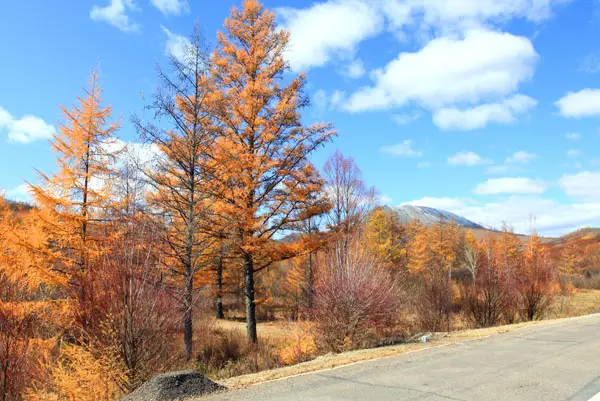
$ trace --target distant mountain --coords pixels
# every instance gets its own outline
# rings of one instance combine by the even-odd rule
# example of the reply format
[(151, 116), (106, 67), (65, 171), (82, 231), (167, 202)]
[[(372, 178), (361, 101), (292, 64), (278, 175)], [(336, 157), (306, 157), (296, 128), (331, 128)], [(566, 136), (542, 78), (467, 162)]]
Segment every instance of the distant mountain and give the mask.
[(467, 228), (476, 229), (483, 229), (486, 228), (465, 218), (447, 211), (437, 209), (428, 207), (408, 205), (404, 205), (400, 206), (390, 207), (387, 206), (384, 208), (396, 214), (402, 223), (410, 223), (413, 219), (417, 219), (421, 223), (425, 225), (431, 225), (441, 221), (445, 222), (449, 222), (453, 220), (459, 225)]

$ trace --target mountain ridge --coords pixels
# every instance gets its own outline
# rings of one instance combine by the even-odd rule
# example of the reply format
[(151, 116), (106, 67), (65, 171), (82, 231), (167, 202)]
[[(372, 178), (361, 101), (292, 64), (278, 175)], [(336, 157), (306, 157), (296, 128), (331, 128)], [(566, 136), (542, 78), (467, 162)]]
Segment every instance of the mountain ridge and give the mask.
[(399, 218), (400, 222), (408, 224), (416, 218), (421, 224), (428, 225), (436, 224), (441, 221), (446, 222), (454, 221), (459, 225), (466, 228), (477, 229), (487, 229), (487, 228), (466, 218), (444, 210), (423, 206), (411, 205), (394, 206), (384, 206), (383, 208), (395, 214)]

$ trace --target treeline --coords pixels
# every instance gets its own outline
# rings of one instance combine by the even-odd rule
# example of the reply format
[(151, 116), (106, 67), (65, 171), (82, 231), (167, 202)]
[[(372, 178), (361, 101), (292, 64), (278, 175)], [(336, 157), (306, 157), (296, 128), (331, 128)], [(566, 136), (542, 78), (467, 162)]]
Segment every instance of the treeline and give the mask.
[[(111, 107), (103, 106), (99, 79), (95, 72), (75, 108), (63, 108), (64, 121), (51, 144), (58, 163), (55, 174), (39, 173), (39, 185), (29, 184), (34, 207), (19, 207), (0, 198), (0, 400), (111, 400), (134, 389), (157, 372), (184, 367), (237, 374), (301, 361), (322, 353), (404, 340), (418, 332), (452, 330), (463, 316), (471, 326), (481, 327), (543, 317), (557, 291), (569, 291), (571, 279), (591, 274), (598, 248), (549, 248), (534, 233), (526, 244), (508, 229), (494, 237), (479, 239), (454, 223), (400, 224), (393, 213), (377, 206), (375, 189), (366, 186), (354, 161), (335, 152), (320, 171), (308, 160), (313, 152), (336, 134), (331, 124), (303, 125), (301, 111), (309, 103), (303, 92), (305, 76), (290, 77), (284, 56), (290, 34), (277, 28), (274, 15), (255, 0), (246, 0), (240, 9), (234, 8), (211, 52), (196, 31), (182, 57), (171, 59), (171, 70), (159, 72), (160, 86), (145, 111), (131, 121), (155, 157), (141, 157), (116, 138), (121, 125), (113, 120)], [(277, 348), (258, 343), (257, 321), (277, 318), (294, 321), (293, 340)], [(245, 340), (213, 327), (214, 318), (243, 318), (246, 322)]]
[(115, 137), (121, 125), (113, 120), (111, 107), (102, 106), (100, 83), (95, 72), (76, 107), (63, 109), (64, 121), (51, 143), (59, 166), (54, 174), (39, 173), (40, 185), (29, 184), (35, 207), (30, 211), (12, 209), (2, 203), (0, 274), (2, 285), (0, 316), (0, 399), (111, 399), (138, 386), (141, 381), (172, 362), (166, 355), (180, 355), (171, 332), (183, 333), (184, 360), (193, 361), (194, 323), (203, 324), (194, 317), (199, 287), (204, 284), (206, 271), (218, 260), (226, 257), (230, 268), (234, 264), (242, 281), (248, 341), (256, 344), (255, 275), (278, 261), (306, 252), (319, 244), (310, 235), (289, 243), (275, 240), (280, 232), (301, 230), (305, 222), (331, 208), (322, 190), (324, 181), (307, 157), (336, 134), (330, 124), (302, 125), (300, 111), (308, 105), (304, 76), (290, 77), (284, 54), (290, 35), (276, 27), (274, 15), (255, 0), (246, 0), (240, 9), (234, 7), (212, 52), (202, 41), (200, 32), (195, 32), (183, 54), (172, 58), (170, 71), (159, 71), (160, 87), (142, 115), (131, 118), (141, 137), (159, 154), (146, 166), (128, 155)]

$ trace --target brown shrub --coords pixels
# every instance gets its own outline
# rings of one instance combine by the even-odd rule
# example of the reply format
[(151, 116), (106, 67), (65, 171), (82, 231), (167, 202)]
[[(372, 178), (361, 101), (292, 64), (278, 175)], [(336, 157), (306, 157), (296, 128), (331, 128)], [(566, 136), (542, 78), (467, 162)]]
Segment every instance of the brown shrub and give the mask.
[(422, 330), (437, 332), (436, 331), (450, 330), (451, 322), (450, 316), (453, 309), (453, 297), (454, 293), (451, 280), (446, 277), (442, 277), (438, 276), (426, 281), (421, 288), (420, 295), (417, 302), (416, 309), (420, 324)]
[(315, 326), (317, 339), (320, 345), (328, 351), (339, 352), (357, 347), (368, 337), (370, 330), (388, 324), (395, 309), (395, 287), (389, 272), (380, 266), (353, 241), (350, 245), (336, 245), (324, 259), (320, 268), (314, 296), (314, 306), (311, 313)]

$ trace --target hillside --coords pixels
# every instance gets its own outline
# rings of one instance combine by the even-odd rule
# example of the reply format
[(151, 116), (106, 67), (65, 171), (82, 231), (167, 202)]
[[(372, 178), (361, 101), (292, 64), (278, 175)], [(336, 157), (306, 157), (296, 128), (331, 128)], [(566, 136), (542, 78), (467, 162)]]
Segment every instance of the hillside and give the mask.
[[(405, 205), (392, 207), (385, 206), (384, 210), (396, 214), (401, 222), (407, 224), (416, 219), (422, 224), (427, 225), (431, 225), (441, 221), (446, 222), (455, 221), (458, 225), (471, 230), (477, 239), (481, 239), (499, 236), (501, 232), (497, 230), (487, 228), (466, 218), (444, 210), (423, 206)], [(522, 242), (528, 242), (529, 235), (518, 234), (519, 238)], [(551, 238), (544, 238), (542, 242), (555, 240)]]
[(463, 217), (450, 212), (429, 207), (408, 205), (404, 205), (400, 206), (390, 207), (387, 206), (383, 208), (389, 211), (395, 213), (401, 222), (406, 224), (416, 219), (422, 224), (429, 225), (437, 223), (441, 221), (446, 222), (454, 221), (459, 225), (467, 228), (478, 229), (484, 229), (484, 227)]

